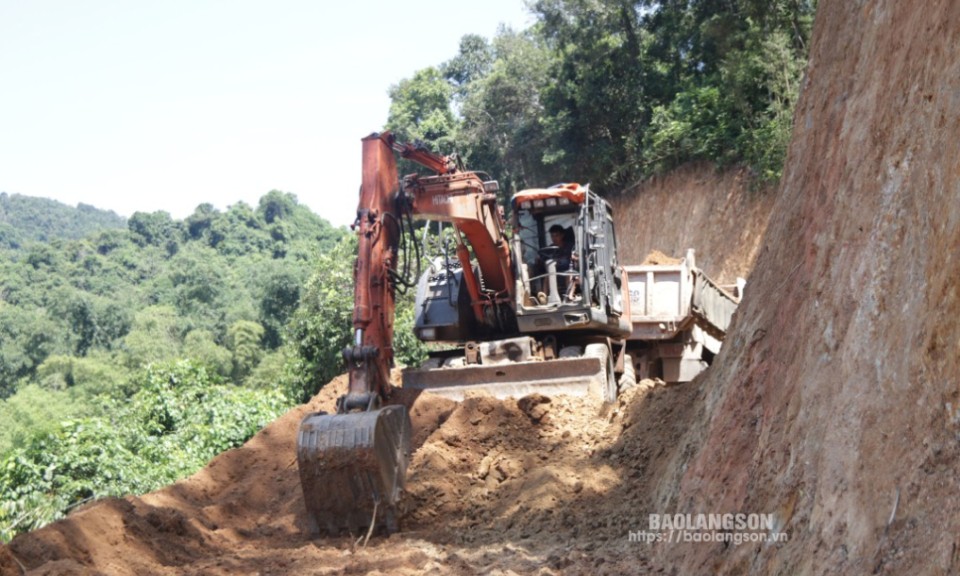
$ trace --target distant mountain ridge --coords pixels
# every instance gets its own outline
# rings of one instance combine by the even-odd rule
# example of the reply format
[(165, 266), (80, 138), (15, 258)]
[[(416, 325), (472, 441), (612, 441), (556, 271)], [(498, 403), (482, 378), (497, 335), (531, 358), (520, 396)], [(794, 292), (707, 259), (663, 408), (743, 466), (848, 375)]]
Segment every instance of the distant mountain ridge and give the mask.
[(37, 241), (45, 242), (56, 239), (78, 239), (86, 237), (93, 233), (109, 229), (126, 229), (128, 220), (112, 211), (103, 210), (87, 204), (81, 203), (75, 207), (50, 199), (0, 192), (0, 248), (20, 248), (26, 243)]

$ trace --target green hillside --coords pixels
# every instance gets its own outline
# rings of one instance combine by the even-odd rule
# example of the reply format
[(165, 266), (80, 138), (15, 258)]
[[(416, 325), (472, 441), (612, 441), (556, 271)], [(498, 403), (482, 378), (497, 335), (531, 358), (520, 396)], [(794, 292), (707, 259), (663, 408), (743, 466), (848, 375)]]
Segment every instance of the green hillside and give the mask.
[[(291, 194), (274, 191), (263, 196), (256, 207), (238, 202), (222, 212), (205, 203), (181, 221), (164, 212), (136, 213), (120, 228), (108, 214), (91, 208), (76, 209), (20, 196), (3, 196), (6, 216), (21, 220), (17, 237), (32, 239), (0, 250), (0, 499), (0, 540), (59, 517), (70, 507), (89, 498), (150, 490), (195, 470), (219, 452), (238, 444), (322, 384), (302, 369), (295, 340), (308, 338), (308, 331), (287, 330), (312, 275), (327, 276), (321, 265), (350, 270), (353, 237), (312, 213)], [(348, 311), (348, 289), (335, 292), (336, 305)], [(324, 369), (339, 371), (338, 358)], [(341, 253), (335, 263), (323, 254)], [(332, 341), (319, 347), (340, 346)], [(348, 321), (340, 331), (349, 333)]]
[[(65, 359), (101, 359), (105, 365), (134, 369), (151, 361), (176, 356), (185, 349), (213, 364), (222, 376), (242, 377), (246, 368), (234, 364), (232, 345), (240, 326), (253, 331), (265, 351), (275, 350), (282, 342), (281, 327), (297, 305), (301, 286), (306, 282), (311, 262), (319, 252), (330, 249), (344, 235), (286, 194), (273, 191), (262, 198), (256, 208), (238, 202), (222, 213), (205, 204), (184, 220), (174, 220), (165, 212), (135, 213), (123, 228), (93, 225), (112, 221), (100, 211), (57, 207), (49, 217), (29, 217), (30, 226), (21, 226), (22, 234), (51, 240), (29, 242), (0, 260), (0, 275), (4, 280), (0, 295), (0, 397), (6, 397), (25, 384), (47, 384), (49, 388), (72, 383), (76, 375), (53, 367), (51, 357), (64, 365)], [(11, 196), (9, 214), (27, 215), (29, 208), (49, 207), (46, 201)], [(79, 233), (81, 224), (99, 230), (79, 239), (65, 239), (57, 231)], [(76, 222), (75, 228), (59, 229), (59, 222)]]
[(101, 210), (89, 205), (81, 203), (74, 207), (49, 199), (0, 192), (0, 248), (17, 249), (32, 241), (47, 241), (55, 239), (80, 239), (102, 230), (126, 228), (126, 220), (112, 211)]

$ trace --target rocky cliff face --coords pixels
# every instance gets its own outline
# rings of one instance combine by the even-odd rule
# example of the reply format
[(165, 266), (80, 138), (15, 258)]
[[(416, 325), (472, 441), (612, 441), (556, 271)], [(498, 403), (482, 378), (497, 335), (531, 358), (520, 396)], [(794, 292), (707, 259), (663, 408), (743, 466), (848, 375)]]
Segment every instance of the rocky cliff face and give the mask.
[(702, 417), (679, 443), (678, 454), (688, 455), (661, 484), (658, 513), (737, 512), (772, 513), (790, 542), (774, 544), (663, 544), (656, 547), (657, 558), (680, 574), (717, 572), (766, 574), (907, 573), (953, 574), (960, 571), (960, 315), (960, 137), (960, 3), (945, 0), (921, 2), (823, 0), (819, 5), (808, 68), (783, 181), (734, 330), (703, 386)]

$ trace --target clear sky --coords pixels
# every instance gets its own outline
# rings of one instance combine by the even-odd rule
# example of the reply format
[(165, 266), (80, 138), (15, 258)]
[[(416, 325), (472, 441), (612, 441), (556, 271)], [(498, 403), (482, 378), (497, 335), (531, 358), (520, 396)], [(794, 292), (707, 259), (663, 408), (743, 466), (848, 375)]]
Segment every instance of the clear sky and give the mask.
[(389, 110), (388, 88), (418, 69), (439, 64), (456, 55), (461, 37), (471, 32), (492, 39), (500, 22), (521, 30), (534, 22), (522, 0), (401, 1), (261, 0), (0, 0), (0, 191), (51, 198), (73, 205), (81, 202), (129, 216), (136, 211), (165, 210), (178, 219), (190, 215), (198, 204), (208, 201), (221, 210), (240, 200), (252, 205), (272, 188), (294, 193), (301, 202), (336, 225), (350, 224), (354, 217), (360, 177), (360, 138), (383, 127)]

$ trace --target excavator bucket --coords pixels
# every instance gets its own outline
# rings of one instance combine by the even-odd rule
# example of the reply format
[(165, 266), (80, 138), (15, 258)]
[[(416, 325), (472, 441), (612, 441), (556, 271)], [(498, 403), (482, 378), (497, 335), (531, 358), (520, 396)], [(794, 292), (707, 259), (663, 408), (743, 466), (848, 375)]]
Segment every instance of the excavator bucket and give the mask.
[(297, 455), (310, 532), (314, 534), (324, 531), (331, 536), (337, 536), (344, 530), (356, 535), (369, 529), (372, 523), (390, 534), (398, 530), (396, 508), (404, 482), (410, 455), (411, 425), (405, 406), (392, 405), (376, 410), (339, 414), (313, 413), (303, 419), (298, 435)]

